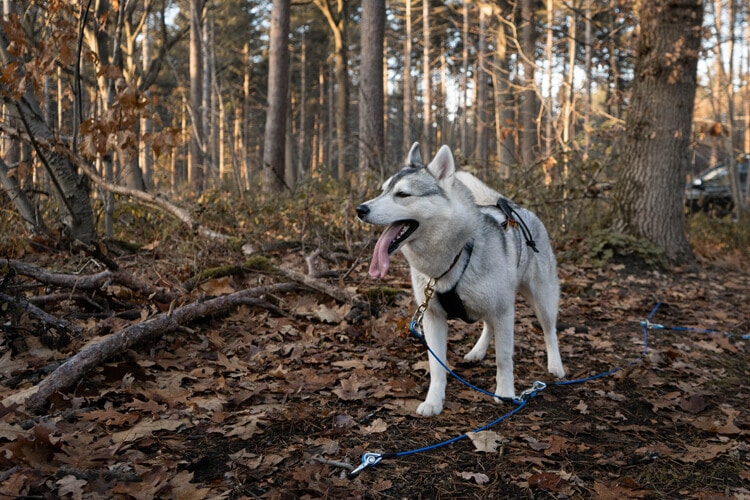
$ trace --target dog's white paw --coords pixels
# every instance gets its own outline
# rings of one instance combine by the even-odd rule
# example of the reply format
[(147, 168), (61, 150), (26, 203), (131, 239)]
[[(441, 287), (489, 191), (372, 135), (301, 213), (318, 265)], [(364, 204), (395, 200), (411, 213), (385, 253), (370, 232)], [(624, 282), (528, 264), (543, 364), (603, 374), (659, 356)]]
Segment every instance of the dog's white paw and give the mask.
[(515, 396), (515, 391), (513, 391), (502, 393), (501, 391), (497, 391), (494, 393), (502, 398), (497, 397), (493, 398), (496, 403), (500, 403), (504, 401), (504, 400), (500, 398), (511, 399), (515, 399), (516, 395)]
[(417, 414), (421, 415), (425, 417), (434, 416), (440, 414), (442, 411), (443, 407), (442, 403), (434, 403), (429, 401), (425, 401), (419, 405), (417, 409)]
[(464, 361), (471, 362), (481, 361), (485, 358), (486, 354), (486, 348), (482, 349), (482, 348), (475, 345), (473, 349), (463, 357)]
[(548, 363), (548, 372), (557, 378), (565, 378), (566, 374), (565, 370), (561, 362), (559, 363)]

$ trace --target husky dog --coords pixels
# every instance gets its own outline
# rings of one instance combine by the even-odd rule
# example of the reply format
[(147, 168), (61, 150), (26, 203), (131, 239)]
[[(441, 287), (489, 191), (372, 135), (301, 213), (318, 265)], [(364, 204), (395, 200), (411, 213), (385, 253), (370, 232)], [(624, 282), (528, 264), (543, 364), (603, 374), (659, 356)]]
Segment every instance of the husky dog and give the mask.
[[(429, 303), (424, 316), (424, 334), (428, 345), (440, 359), (446, 360), (448, 319), (459, 318), (469, 322), (483, 320), (484, 327), (480, 338), (464, 359), (468, 361), (478, 361), (484, 358), (491, 339), (495, 338), (497, 396), (515, 398), (513, 365), (515, 296), (517, 291), (530, 302), (543, 328), (547, 354), (548, 371), (556, 377), (564, 377), (565, 373), (559, 352), (556, 332), (559, 292), (556, 262), (546, 230), (535, 214), (514, 204), (467, 172), (456, 171), (451, 150), (443, 145), (429, 165), (423, 165), (418, 142), (410, 150), (406, 167), (385, 182), (381, 195), (356, 207), (359, 218), (368, 223), (388, 226), (375, 244), (369, 274), (375, 278), (384, 278), (389, 268), (389, 255), (400, 249), (410, 264), (413, 290), (417, 304), (423, 304), (427, 282), (434, 280), (435, 296)], [(443, 409), (446, 385), (446, 370), (431, 356), (429, 360), (430, 383), (426, 399), (418, 406), (417, 413), (424, 416), (438, 415)]]

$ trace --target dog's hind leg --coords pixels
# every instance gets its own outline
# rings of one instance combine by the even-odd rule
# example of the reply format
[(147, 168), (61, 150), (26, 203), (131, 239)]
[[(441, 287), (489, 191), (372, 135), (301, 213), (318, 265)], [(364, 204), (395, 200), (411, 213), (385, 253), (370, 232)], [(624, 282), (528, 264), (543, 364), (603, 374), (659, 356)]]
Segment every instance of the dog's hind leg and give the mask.
[(470, 352), (465, 355), (463, 359), (466, 361), (480, 361), (484, 359), (491, 339), (493, 334), (485, 321), (483, 328), (482, 334)]
[(563, 378), (566, 374), (560, 357), (556, 327), (559, 298), (559, 288), (555, 285), (550, 284), (535, 290), (535, 294), (528, 294), (528, 298), (543, 329), (547, 354), (548, 370), (551, 374), (558, 378)]
[(512, 303), (510, 306), (502, 308), (502, 311), (496, 316), (486, 319), (485, 327), (490, 329), (494, 335), (497, 371), (496, 376), (496, 380), (497, 384), (495, 394), (499, 396), (511, 398), (515, 397), (513, 356), (514, 348), (514, 315), (515, 309)]
[(436, 356), (446, 364), (448, 323), (445, 317), (439, 317), (428, 309), (424, 317), (424, 334), (429, 347), (435, 355), (429, 355), (429, 364), (430, 382), (428, 392), (424, 402), (418, 406), (417, 413), (423, 416), (430, 416), (437, 415), (442, 412), (445, 396), (447, 372), (435, 357)]

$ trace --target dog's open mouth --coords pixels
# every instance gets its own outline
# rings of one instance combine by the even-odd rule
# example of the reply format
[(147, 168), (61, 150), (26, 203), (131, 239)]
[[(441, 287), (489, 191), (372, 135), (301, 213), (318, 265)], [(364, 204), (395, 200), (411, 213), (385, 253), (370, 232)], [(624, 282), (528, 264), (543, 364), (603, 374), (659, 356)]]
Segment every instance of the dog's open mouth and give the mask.
[(386, 274), (390, 266), (389, 256), (399, 248), (400, 244), (404, 241), (416, 230), (419, 225), (417, 221), (413, 220), (398, 221), (389, 225), (379, 238), (374, 249), (369, 274), (375, 278), (383, 278)]

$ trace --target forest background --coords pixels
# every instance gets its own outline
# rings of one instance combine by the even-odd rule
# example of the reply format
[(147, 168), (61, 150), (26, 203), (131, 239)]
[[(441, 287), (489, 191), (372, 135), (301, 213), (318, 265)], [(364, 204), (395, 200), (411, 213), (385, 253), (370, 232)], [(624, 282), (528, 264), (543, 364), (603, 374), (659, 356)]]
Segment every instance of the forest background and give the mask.
[[(630, 352), (632, 327), (660, 300), (668, 301), (659, 312), (675, 323), (722, 324), (727, 331), (747, 331), (750, 231), (747, 194), (738, 167), (750, 151), (750, 3), (742, 0), (599, 1), (257, 0), (4, 0), (0, 35), (0, 279), (0, 444), (0, 483), (15, 495), (81, 496), (114, 491), (123, 497), (341, 496), (528, 496), (529, 492), (600, 497), (697, 496), (704, 492), (747, 495), (746, 339), (655, 339), (645, 364), (595, 388), (544, 392), (546, 406), (498, 437), (510, 460), (495, 468), (458, 447), (436, 462), (415, 460), (394, 467), (392, 480), (369, 476), (350, 482), (338, 476), (376, 443), (395, 449), (432, 442), (440, 435), (465, 432), (467, 408), (478, 412), (475, 424), (495, 418), (496, 407), (464, 393), (432, 424), (410, 416), (424, 381), (424, 353), (401, 336), (410, 311), (408, 268), (398, 256), (390, 280), (382, 285), (366, 278), (366, 260), (377, 230), (355, 221), (354, 207), (377, 192), (383, 180), (401, 168), (407, 149), (417, 140), (426, 159), (448, 143), (459, 165), (539, 214), (551, 232), (561, 269), (561, 342), (571, 373), (588, 374), (622, 364)], [(729, 166), (730, 212), (687, 214), (683, 191), (692, 177), (719, 162)], [(520, 378), (535, 376), (537, 345), (524, 337), (518, 341)], [(461, 352), (471, 335), (463, 324), (452, 338)], [(519, 306), (519, 329), (534, 329), (530, 312)], [(491, 364), (467, 369), (474, 378), (489, 377)], [(462, 470), (444, 475), (449, 463)]]
[[(691, 260), (681, 214), (684, 181), (717, 161), (729, 165), (735, 214), (744, 214), (748, 194), (739, 183), (735, 161), (750, 150), (750, 54), (746, 3), (737, 1), (683, 2), (673, 9), (642, 9), (640, 23), (635, 2), (534, 2), (366, 2), (315, 0), (308, 2), (107, 1), (22, 3), (4, 0), (2, 91), (3, 108), (0, 182), (31, 233), (59, 232), (62, 226), (72, 236), (89, 242), (96, 234), (114, 236), (116, 194), (150, 204), (221, 191), (254, 205), (260, 192), (300, 193), (305, 186), (334, 179), (354, 201), (397, 168), (411, 143), (419, 140), (427, 159), (441, 144), (451, 145), (459, 163), (525, 203), (546, 205), (558, 219), (550, 224), (566, 232), (576, 227), (610, 227), (650, 241), (675, 261)], [(651, 75), (668, 82), (671, 71), (678, 81), (659, 89), (641, 84), (648, 102), (630, 93)], [(642, 159), (628, 153), (659, 133), (667, 137)], [(638, 43), (655, 46), (660, 58), (648, 67), (648, 50), (638, 59)], [(656, 46), (640, 33), (650, 22), (666, 45)], [(579, 219), (582, 200), (597, 214), (593, 221)], [(170, 207), (189, 226), (196, 223), (182, 208)], [(668, 123), (675, 107), (682, 113), (680, 126)], [(673, 100), (684, 93), (696, 109)]]

